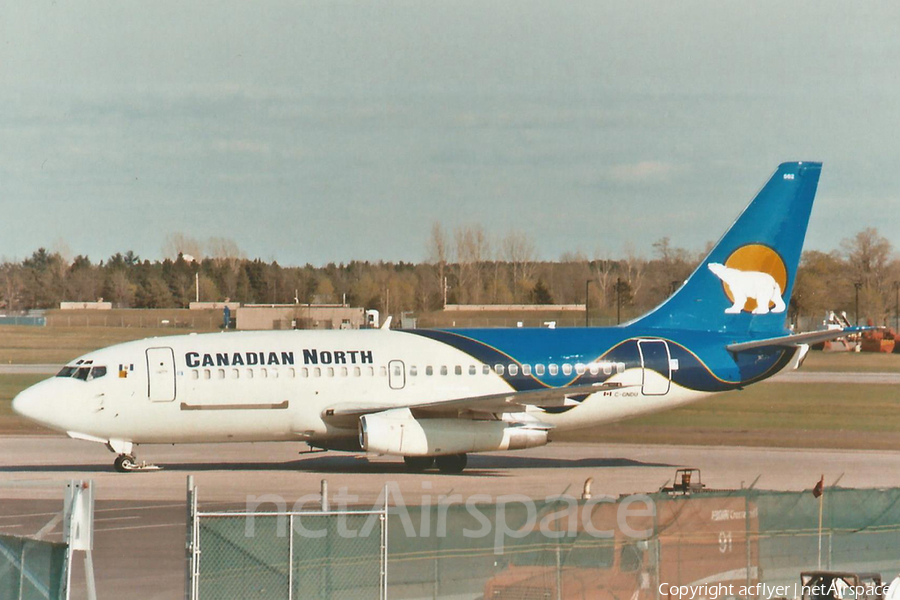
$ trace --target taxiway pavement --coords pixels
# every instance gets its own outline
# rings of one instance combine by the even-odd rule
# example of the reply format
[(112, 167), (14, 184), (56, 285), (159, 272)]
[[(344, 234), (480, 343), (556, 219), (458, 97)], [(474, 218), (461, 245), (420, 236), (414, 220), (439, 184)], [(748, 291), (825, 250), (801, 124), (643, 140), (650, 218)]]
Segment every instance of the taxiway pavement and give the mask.
[[(521, 494), (537, 498), (566, 493), (580, 497), (585, 479), (593, 478), (593, 495), (653, 491), (670, 482), (678, 466), (700, 467), (704, 484), (714, 488), (735, 488), (752, 485), (766, 489), (799, 490), (812, 488), (823, 473), (826, 483), (852, 487), (900, 486), (900, 452), (685, 446), (655, 446), (560, 443), (523, 451), (470, 456), (469, 467), (460, 475), (443, 475), (436, 472), (406, 473), (399, 459), (375, 457), (368, 459), (342, 453), (296, 454), (303, 445), (282, 443), (156, 446), (139, 447), (138, 457), (162, 466), (163, 470), (120, 474), (112, 471), (113, 455), (100, 445), (54, 436), (25, 436), (0, 438), (0, 533), (34, 534), (61, 508), (62, 487), (67, 479), (92, 479), (97, 500), (94, 561), (99, 597), (174, 598), (183, 595), (184, 550), (186, 526), (186, 477), (194, 475), (201, 510), (240, 509), (263, 494), (283, 498), (289, 508), (301, 496), (319, 493), (321, 479), (327, 479), (331, 497), (345, 488), (361, 505), (374, 506), (386, 482), (393, 484), (407, 504), (418, 502), (421, 495), (459, 494), (464, 498), (476, 493), (494, 496)], [(84, 597), (83, 573), (77, 564), (73, 599)]]

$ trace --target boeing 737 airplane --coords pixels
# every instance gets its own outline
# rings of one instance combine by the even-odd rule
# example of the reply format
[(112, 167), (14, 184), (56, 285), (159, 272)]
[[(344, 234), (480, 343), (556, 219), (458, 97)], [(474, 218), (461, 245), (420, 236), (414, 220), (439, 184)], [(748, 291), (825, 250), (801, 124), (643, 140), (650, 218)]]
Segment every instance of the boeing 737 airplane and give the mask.
[(860, 330), (853, 328), (793, 334), (786, 328), (786, 316), (822, 163), (791, 162), (783, 163), (676, 294), (645, 316), (617, 327), (603, 328), (226, 332), (150, 338), (90, 352), (65, 366), (58, 375), (22, 391), (13, 401), (15, 412), (76, 439), (103, 443), (116, 455), (115, 468), (123, 472), (142, 468), (133, 455), (136, 445), (260, 441), (304, 442), (317, 448), (402, 456), (411, 470), (463, 471), (469, 453), (528, 448), (547, 444), (561, 432), (600, 426), (636, 416), (671, 409), (719, 392), (738, 389), (800, 365), (811, 343), (836, 338)]

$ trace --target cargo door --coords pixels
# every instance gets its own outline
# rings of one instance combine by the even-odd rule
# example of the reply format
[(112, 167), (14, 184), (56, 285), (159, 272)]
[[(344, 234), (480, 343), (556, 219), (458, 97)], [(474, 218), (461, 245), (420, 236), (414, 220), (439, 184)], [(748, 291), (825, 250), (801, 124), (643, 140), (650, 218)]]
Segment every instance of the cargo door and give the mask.
[(150, 400), (156, 402), (174, 401), (176, 393), (175, 372), (174, 354), (172, 348), (150, 348), (146, 350), (146, 356), (148, 372), (148, 395)]
[(639, 340), (638, 344), (642, 365), (642, 394), (647, 395), (666, 395), (670, 389), (671, 373), (671, 366), (670, 355), (667, 343), (663, 340)]

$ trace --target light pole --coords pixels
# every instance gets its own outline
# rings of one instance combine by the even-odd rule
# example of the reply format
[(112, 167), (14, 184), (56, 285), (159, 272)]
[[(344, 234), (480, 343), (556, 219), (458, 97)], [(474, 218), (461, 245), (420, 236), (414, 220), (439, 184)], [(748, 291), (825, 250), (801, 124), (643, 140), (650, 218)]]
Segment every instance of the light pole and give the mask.
[(585, 283), (585, 327), (589, 327), (589, 285), (591, 280), (589, 278)]
[(620, 299), (621, 291), (621, 278), (617, 277), (616, 289), (617, 307), (617, 326), (621, 321), (621, 303)]
[(900, 330), (900, 281), (894, 281), (892, 285), (895, 291), (895, 336)]
[(854, 282), (855, 292), (855, 325), (859, 327), (859, 292), (862, 286), (862, 282)]

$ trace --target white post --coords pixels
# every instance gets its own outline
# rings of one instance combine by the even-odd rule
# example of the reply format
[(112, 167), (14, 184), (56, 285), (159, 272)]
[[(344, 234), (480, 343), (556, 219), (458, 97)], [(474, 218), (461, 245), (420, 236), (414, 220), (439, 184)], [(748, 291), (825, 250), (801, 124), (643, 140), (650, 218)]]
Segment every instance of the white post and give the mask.
[(26, 566), (25, 555), (25, 544), (23, 544), (21, 549), (19, 563), (19, 577), (18, 592), (19, 596), (18, 600), (23, 600), (24, 589), (25, 575)]
[(823, 515), (823, 508), (825, 491), (823, 486), (821, 495), (819, 497), (818, 541), (818, 569), (821, 570), (822, 566), (822, 537)]
[(198, 488), (194, 485), (193, 476), (188, 476), (188, 500), (187, 505), (188, 519), (187, 540), (186, 575), (185, 588), (186, 600), (193, 600), (197, 598), (199, 593), (199, 527), (198, 504)]
[(388, 596), (387, 594), (388, 586), (388, 496), (388, 487), (386, 483), (384, 486), (384, 498), (383, 515), (381, 515), (382, 539), (382, 582), (381, 599), (386, 600)]
[(88, 600), (97, 600), (95, 580), (92, 557), (92, 550), (86, 550), (84, 558), (85, 577), (86, 581), (87, 595)]
[(562, 598), (562, 570), (561, 549), (559, 541), (557, 541), (556, 546), (556, 598)]
[(195, 275), (195, 286), (196, 292), (195, 297), (198, 304), (200, 300), (199, 295), (199, 270)]
[(73, 551), (70, 545), (67, 548), (66, 556), (65, 577), (65, 600), (70, 600), (71, 596), (70, 592), (71, 590), (71, 579), (72, 563)]
[(293, 600), (293, 571), (294, 549), (294, 516), (292, 513), (289, 517), (289, 550), (288, 573), (288, 600)]
[(186, 540), (185, 569), (185, 600), (190, 600), (192, 597), (191, 591), (192, 587), (192, 570), (193, 538), (193, 525), (194, 515), (192, 510), (193, 506), (194, 482), (192, 475), (188, 475), (186, 481), (187, 488), (186, 495), (186, 515), (187, 519)]

